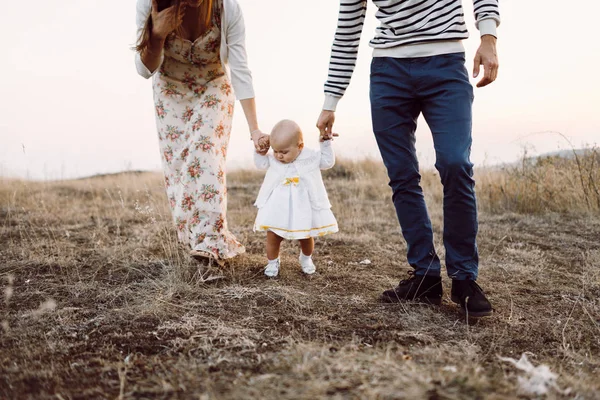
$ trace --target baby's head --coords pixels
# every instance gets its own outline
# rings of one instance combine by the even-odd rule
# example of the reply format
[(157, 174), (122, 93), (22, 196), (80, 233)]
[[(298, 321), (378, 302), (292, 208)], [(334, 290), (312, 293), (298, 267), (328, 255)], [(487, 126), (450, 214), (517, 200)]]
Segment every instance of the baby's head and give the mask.
[(290, 163), (294, 161), (301, 152), (304, 146), (302, 132), (298, 124), (290, 120), (282, 120), (275, 125), (272, 130), (270, 136), (270, 145), (274, 152), (274, 155), (277, 160), (283, 163)]

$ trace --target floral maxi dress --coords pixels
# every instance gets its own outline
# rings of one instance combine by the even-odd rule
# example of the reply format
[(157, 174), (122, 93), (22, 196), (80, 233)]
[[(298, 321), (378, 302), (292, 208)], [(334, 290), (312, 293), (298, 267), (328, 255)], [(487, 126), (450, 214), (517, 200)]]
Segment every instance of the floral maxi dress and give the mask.
[(244, 247), (228, 229), (226, 218), (227, 202), (226, 175), (226, 158), (235, 101), (231, 85), (220, 60), (219, 51), (221, 38), (220, 29), (220, 11), (221, 1), (216, 1), (212, 27), (194, 42), (182, 38), (172, 33), (165, 42), (163, 63), (153, 82), (153, 87), (158, 135), (166, 184), (167, 194), (180, 241), (192, 249), (207, 252), (219, 259), (231, 258), (244, 252)]

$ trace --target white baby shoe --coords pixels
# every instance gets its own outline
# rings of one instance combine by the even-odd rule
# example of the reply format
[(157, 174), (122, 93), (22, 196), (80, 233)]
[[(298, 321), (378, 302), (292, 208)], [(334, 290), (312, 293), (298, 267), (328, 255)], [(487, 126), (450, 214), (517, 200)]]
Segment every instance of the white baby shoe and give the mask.
[(316, 268), (312, 260), (312, 256), (307, 256), (300, 252), (299, 261), (301, 265), (302, 269), (303, 272), (308, 275), (314, 274), (316, 272)]
[(269, 260), (267, 266), (265, 267), (264, 274), (268, 277), (275, 277), (278, 275), (280, 266), (280, 261), (278, 257), (277, 259), (273, 260)]

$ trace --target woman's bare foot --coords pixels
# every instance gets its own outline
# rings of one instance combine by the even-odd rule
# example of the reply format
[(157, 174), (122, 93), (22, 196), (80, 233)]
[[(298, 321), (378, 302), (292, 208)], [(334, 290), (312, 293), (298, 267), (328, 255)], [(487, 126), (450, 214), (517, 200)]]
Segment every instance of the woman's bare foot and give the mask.
[(217, 264), (220, 268), (226, 265), (226, 260), (216, 258), (213, 254), (204, 251), (196, 250), (191, 250), (189, 254), (194, 259), (200, 263), (209, 266), (213, 263)]

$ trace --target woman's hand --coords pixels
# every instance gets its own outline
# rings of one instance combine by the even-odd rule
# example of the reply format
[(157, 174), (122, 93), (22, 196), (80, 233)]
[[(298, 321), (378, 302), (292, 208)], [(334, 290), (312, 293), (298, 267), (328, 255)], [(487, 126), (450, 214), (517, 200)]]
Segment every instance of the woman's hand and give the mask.
[(262, 155), (266, 155), (270, 147), (270, 136), (257, 129), (257, 130), (253, 131), (251, 136), (255, 146), (256, 152)]
[(171, 6), (159, 12), (158, 9), (158, 0), (153, 0), (151, 13), (152, 23), (152, 36), (162, 40), (165, 40), (168, 35), (175, 30), (182, 24), (186, 6), (187, 3), (183, 2), (180, 5), (179, 9), (178, 9), (174, 0), (171, 2)]

